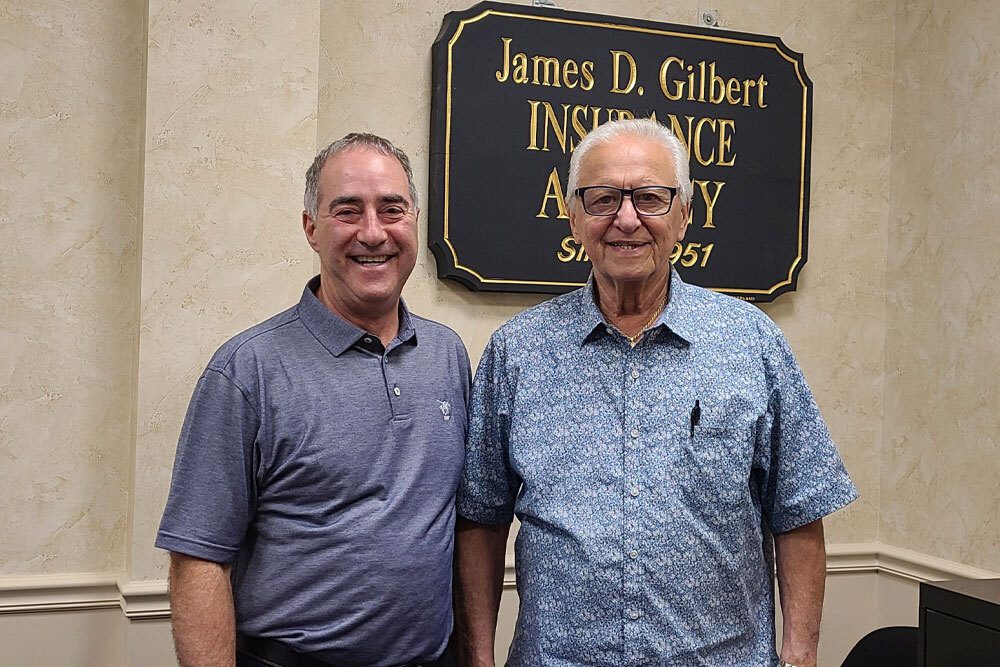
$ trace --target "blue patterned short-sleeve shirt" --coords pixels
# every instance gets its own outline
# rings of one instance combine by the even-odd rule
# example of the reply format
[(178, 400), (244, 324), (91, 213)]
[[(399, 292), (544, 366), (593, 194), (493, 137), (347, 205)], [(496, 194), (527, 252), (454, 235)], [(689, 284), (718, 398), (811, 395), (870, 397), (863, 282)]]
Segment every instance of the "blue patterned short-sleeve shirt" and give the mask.
[(633, 349), (605, 320), (595, 304), (591, 285), (525, 311), (497, 330), (486, 349), (474, 381), (465, 467), (456, 502), (460, 515), (487, 525), (521, 520), (515, 548), (520, 610), (508, 664), (517, 666), (640, 665), (672, 666), (771, 667), (776, 664), (771, 534), (792, 530), (845, 506), (858, 495), (831, 440), (809, 388), (779, 329), (754, 306), (682, 282), (674, 271), (667, 308), (651, 331)]

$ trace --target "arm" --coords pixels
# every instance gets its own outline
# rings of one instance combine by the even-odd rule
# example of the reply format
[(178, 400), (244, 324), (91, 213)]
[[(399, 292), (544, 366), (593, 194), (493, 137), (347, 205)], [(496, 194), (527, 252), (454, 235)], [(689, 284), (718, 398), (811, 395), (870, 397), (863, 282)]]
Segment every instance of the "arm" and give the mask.
[(505, 555), (510, 523), (495, 525), (480, 524), (458, 516), (456, 524), (455, 549), (455, 618), (459, 664), (465, 667), (494, 667), (494, 645), (498, 613), (501, 597)]
[(817, 663), (817, 653), (826, 575), (826, 554), (822, 518), (803, 526), (774, 536), (777, 574), (783, 622), (781, 658), (797, 667), (815, 667)]
[(200, 559), (171, 551), (169, 586), (174, 641), (180, 667), (235, 667), (235, 625), (231, 583), (229, 578), (230, 566)]

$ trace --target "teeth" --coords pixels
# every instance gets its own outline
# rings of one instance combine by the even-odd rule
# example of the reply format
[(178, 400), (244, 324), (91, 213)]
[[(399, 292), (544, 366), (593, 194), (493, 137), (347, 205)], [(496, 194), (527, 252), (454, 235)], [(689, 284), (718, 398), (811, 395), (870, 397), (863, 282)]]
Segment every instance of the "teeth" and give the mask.
[(625, 249), (629, 249), (629, 250), (637, 248), (641, 244), (625, 243), (612, 243), (613, 246)]
[(382, 263), (389, 260), (389, 256), (385, 255), (380, 256), (374, 256), (354, 257), (355, 261), (362, 264), (377, 264)]

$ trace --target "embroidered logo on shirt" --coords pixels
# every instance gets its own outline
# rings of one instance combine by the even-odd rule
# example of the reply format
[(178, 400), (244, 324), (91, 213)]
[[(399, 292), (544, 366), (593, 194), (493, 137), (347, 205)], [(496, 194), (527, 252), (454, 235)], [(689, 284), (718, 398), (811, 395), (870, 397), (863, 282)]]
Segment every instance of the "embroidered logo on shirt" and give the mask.
[(439, 408), (443, 416), (443, 419), (446, 421), (450, 420), (450, 405), (448, 401), (442, 401), (438, 400)]

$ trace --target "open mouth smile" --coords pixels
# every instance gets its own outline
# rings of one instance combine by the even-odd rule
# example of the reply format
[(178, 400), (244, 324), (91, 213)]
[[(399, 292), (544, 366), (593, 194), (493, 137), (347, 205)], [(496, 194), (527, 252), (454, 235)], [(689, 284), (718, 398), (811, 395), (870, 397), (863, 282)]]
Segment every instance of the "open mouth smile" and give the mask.
[(624, 250), (633, 250), (646, 245), (645, 243), (631, 242), (611, 242), (607, 244), (613, 247)]
[(391, 255), (378, 255), (376, 256), (352, 256), (351, 259), (355, 262), (363, 266), (379, 266), (384, 264), (394, 257)]

